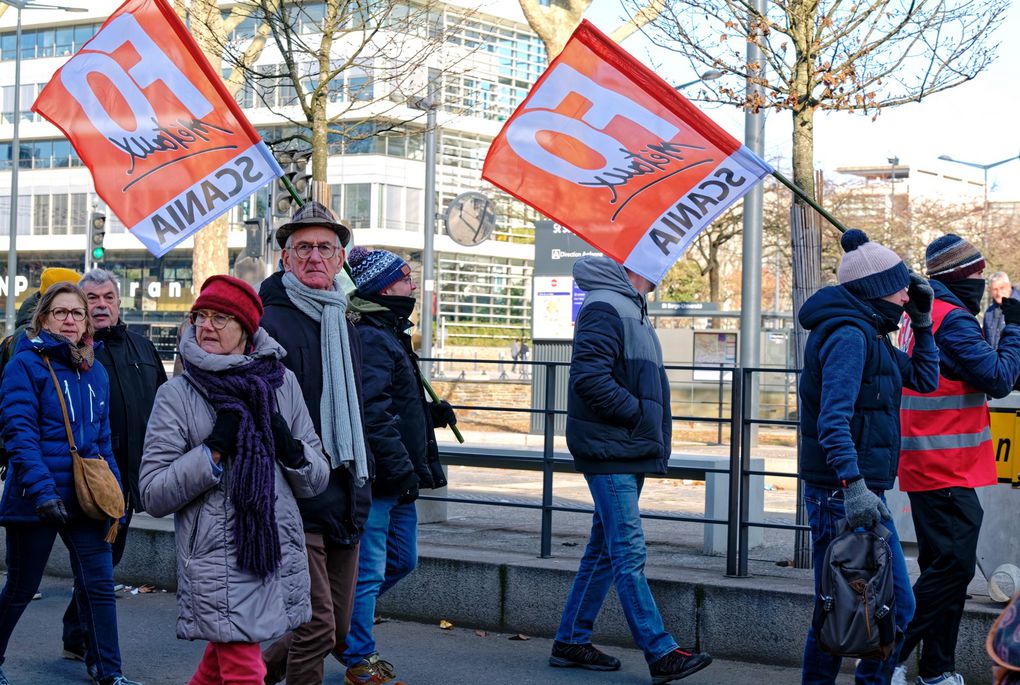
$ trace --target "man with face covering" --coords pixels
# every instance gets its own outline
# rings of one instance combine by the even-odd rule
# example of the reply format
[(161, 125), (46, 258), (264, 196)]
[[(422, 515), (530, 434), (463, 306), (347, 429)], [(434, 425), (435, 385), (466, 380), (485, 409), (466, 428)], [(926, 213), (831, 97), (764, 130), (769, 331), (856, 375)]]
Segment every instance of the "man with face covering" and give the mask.
[(908, 494), (918, 542), (918, 562), (922, 572), (914, 586), (917, 610), (908, 628), (894, 683), (905, 683), (905, 661), (915, 647), (921, 645), (918, 685), (963, 685), (963, 678), (955, 670), (955, 649), (968, 586), (975, 572), (977, 544), (983, 513), (974, 488), (996, 484), (997, 478), (986, 396), (1003, 397), (1010, 393), (1020, 374), (1020, 302), (1005, 297), (1001, 305), (1005, 323), (997, 350), (986, 341), (976, 319), (986, 284), (981, 276), (986, 264), (980, 252), (968, 241), (952, 233), (935, 239), (926, 249), (926, 268), (935, 296), (931, 316), (935, 340), (940, 352), (940, 376), (937, 391), (925, 394), (904, 390), (901, 406), (901, 457), (899, 467), (899, 488)]

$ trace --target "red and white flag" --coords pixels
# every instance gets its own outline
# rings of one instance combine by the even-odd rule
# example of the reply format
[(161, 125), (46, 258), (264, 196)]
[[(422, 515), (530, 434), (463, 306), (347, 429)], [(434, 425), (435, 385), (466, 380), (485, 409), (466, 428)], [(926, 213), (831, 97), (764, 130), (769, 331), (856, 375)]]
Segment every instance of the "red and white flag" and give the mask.
[(97, 192), (131, 232), (158, 258), (283, 172), (172, 8), (163, 0), (128, 0), (106, 21), (98, 33), (54, 75), (31, 108), (61, 129), (92, 173)]
[(631, 270), (656, 283), (691, 244), (697, 234), (773, 169), (708, 118), (660, 77), (622, 49), (589, 22), (583, 21), (490, 146), (482, 177), (566, 227)]

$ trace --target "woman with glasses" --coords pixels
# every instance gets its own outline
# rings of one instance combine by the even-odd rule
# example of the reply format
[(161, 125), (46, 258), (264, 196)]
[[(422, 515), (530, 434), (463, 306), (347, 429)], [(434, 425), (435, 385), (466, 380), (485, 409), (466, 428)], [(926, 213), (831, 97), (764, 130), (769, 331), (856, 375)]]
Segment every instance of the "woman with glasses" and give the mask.
[[(122, 676), (112, 566), (112, 547), (105, 539), (111, 522), (88, 518), (79, 506), (75, 487), (63, 403), (77, 451), (85, 459), (104, 459), (120, 479), (112, 451), (108, 413), (108, 376), (102, 365), (94, 363), (93, 328), (87, 314), (87, 298), (78, 287), (64, 281), (49, 287), (38, 303), (28, 334), (20, 340), (14, 357), (4, 369), (0, 394), (0, 420), (9, 457), (8, 471), (0, 507), (0, 522), (6, 529), (8, 576), (0, 596), (0, 660), (2, 664), (13, 629), (37, 590), (56, 536), (60, 536), (70, 554), (76, 587), (82, 588), (78, 612), (89, 634), (86, 662), (92, 682), (102, 685), (139, 685)], [(11, 681), (0, 672), (0, 685), (10, 685)]]
[(283, 349), (259, 325), (263, 310), (259, 297), (246, 282), (227, 276), (213, 276), (204, 283), (179, 346), (185, 372), (159, 387), (148, 425), (138, 484), (145, 510), (156, 517), (174, 513), (178, 568), (178, 638), (210, 641), (191, 684), (263, 685), (266, 672), (258, 643), (283, 635), (311, 618), (310, 585), (302, 522), (295, 498), (315, 496), (327, 486), (328, 468), (295, 376), (282, 365)]

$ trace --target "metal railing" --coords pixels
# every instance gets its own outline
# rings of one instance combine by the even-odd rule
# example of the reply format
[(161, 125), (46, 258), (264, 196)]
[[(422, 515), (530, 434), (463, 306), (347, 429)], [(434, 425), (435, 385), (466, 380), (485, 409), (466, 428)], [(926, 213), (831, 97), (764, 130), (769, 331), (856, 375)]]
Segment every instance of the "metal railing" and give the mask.
[[(716, 365), (666, 365), (667, 372), (708, 370), (720, 372), (720, 396), (725, 382), (730, 384), (730, 411), (728, 416), (723, 414), (720, 398), (718, 416), (671, 415), (673, 421), (717, 424), (720, 444), (723, 426), (729, 425), (730, 443), (729, 468), (698, 468), (706, 473), (719, 473), (729, 476), (727, 519), (691, 515), (642, 513), (642, 518), (710, 525), (718, 524), (727, 526), (726, 576), (747, 577), (749, 555), (748, 532), (753, 527), (795, 531), (795, 565), (804, 566), (809, 555), (803, 554), (805, 525), (801, 499), (801, 482), (797, 479), (796, 523), (749, 521), (751, 477), (761, 476), (797, 478), (797, 474), (752, 468), (752, 430), (757, 426), (797, 428), (797, 422), (789, 419), (764, 419), (755, 415), (756, 381), (765, 373), (797, 374), (797, 371), (772, 367), (744, 368)], [(541, 503), (509, 502), (502, 500), (448, 496), (422, 495), (420, 499), (458, 503), (536, 509), (541, 511), (540, 557), (552, 557), (552, 518), (554, 512), (593, 513), (591, 508), (555, 504), (553, 497), (553, 476), (558, 466), (555, 447), (555, 418), (567, 412), (554, 405), (559, 374), (566, 374), (569, 362), (521, 361), (517, 364), (544, 368), (544, 389), (541, 406), (519, 407), (455, 404), (454, 409), (488, 412), (541, 414), (543, 418), (543, 441), (538, 464), (538, 455), (524, 468), (542, 471)], [(503, 360), (472, 360), (481, 364), (501, 364)], [(479, 457), (471, 466), (492, 466)], [(723, 379), (723, 371), (733, 374), (728, 382)], [(440, 360), (425, 359), (423, 364)]]

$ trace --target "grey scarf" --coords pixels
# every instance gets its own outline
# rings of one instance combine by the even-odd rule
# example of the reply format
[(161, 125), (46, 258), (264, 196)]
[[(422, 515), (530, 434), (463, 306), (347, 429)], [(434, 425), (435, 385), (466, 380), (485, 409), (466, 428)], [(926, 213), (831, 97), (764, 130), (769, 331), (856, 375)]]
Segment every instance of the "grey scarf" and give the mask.
[(323, 367), (323, 390), (320, 404), (322, 440), (325, 451), (329, 454), (333, 469), (345, 463), (352, 468), (356, 486), (361, 487), (368, 478), (366, 449), (353, 367), (350, 352), (350, 340), (345, 316), (348, 303), (347, 296), (335, 282), (331, 290), (312, 289), (304, 285), (291, 272), (284, 274), (282, 281), (288, 298), (302, 312), (320, 324), (321, 351)]

